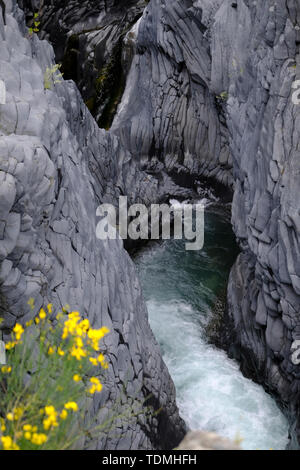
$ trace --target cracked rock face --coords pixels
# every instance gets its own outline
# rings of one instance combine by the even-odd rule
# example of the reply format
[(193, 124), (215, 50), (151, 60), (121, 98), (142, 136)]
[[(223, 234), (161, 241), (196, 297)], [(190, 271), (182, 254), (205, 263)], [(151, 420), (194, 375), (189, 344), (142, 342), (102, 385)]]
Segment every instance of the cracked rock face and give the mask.
[[(126, 31), (112, 22), (110, 12), (118, 10), (118, 18), (124, 18), (123, 2), (101, 2), (68, 3), (74, 15), (64, 15), (61, 22), (69, 39), (80, 28), (82, 32), (92, 19), (85, 20), (88, 6), (96, 9), (97, 31), (84, 31), (84, 39), (78, 50), (76, 42), (68, 45), (88, 59), (97, 49), (105, 59), (95, 76), (100, 72), (100, 97), (93, 111), (97, 118), (102, 114), (101, 104), (106, 96), (105, 85), (114, 64), (112, 51), (115, 40), (107, 39), (106, 31), (121, 44), (121, 68), (126, 80), (125, 93), (112, 93), (114, 103), (110, 118), (115, 114), (110, 134), (104, 134), (91, 124), (80, 125), (92, 121), (80, 100), (78, 93), (71, 84), (57, 85), (56, 97), (67, 116), (68, 128), (82, 153), (74, 152), (87, 166), (87, 178), (97, 201), (116, 198), (119, 191), (146, 202), (164, 200), (167, 194), (179, 194), (186, 182), (200, 178), (211, 179), (233, 188), (232, 224), (243, 251), (232, 270), (228, 292), (229, 315), (234, 327), (230, 338), (246, 373), (253, 376), (277, 394), (289, 407), (294, 416), (299, 416), (300, 368), (292, 362), (292, 343), (300, 338), (300, 213), (299, 96), (293, 87), (300, 78), (300, 8), (298, 0), (236, 0), (151, 0), (146, 7), (140, 2), (131, 2), (127, 11), (138, 12), (125, 21)], [(29, 258), (21, 258), (27, 237), (21, 237), (21, 252), (16, 234), (23, 227), (31, 227), (31, 219), (22, 220), (13, 203), (21, 201), (13, 170), (6, 171), (5, 198), (0, 208), (6, 215), (0, 229), (6, 236), (0, 253), (8, 253), (12, 246), (17, 246), (16, 254), (9, 257), (1, 272), (7, 277), (16, 262), (25, 269)], [(26, 131), (32, 140), (36, 137), (49, 145), (56, 145), (48, 126), (56, 126), (54, 118), (47, 121), (47, 132), (43, 127), (43, 122), (22, 100), (17, 105), (8, 103), (5, 115), (1, 114), (2, 126), (6, 134)], [(55, 28), (62, 11), (55, 2), (45, 2), (45, 32), (51, 40), (51, 20)], [(92, 61), (88, 60), (86, 69), (81, 66), (77, 82), (86, 100), (96, 87), (88, 79)], [(58, 167), (53, 156), (46, 166), (48, 152), (41, 152), (40, 162), (45, 161), (44, 182), (49, 184)], [(50, 227), (45, 242), (45, 254), (54, 232), (60, 241), (69, 229), (58, 224), (58, 228)], [(46, 221), (39, 221), (37, 227), (48, 223), (48, 211), (52, 210), (50, 193), (45, 193), (40, 189), (33, 192), (35, 197), (41, 192), (46, 207)], [(34, 273), (42, 268), (51, 270), (51, 263), (43, 263), (35, 260), (29, 275), (36, 281)], [(38, 88), (37, 72), (22, 91), (30, 94), (31, 87)], [(11, 60), (5, 50), (2, 55), (6, 74)], [(63, 51), (57, 46), (56, 55), (63, 57), (69, 40), (63, 39)], [(27, 115), (26, 120), (16, 118), (16, 108)], [(17, 139), (6, 137), (7, 145), (17, 146)], [(39, 7), (31, 2), (23, 2), (28, 10)], [(19, 90), (20, 86), (14, 77), (10, 86)], [(53, 284), (59, 292), (62, 277)], [(18, 272), (10, 276), (18, 286)], [(34, 210), (27, 215), (34, 220), (38, 212)], [(59, 119), (56, 103), (51, 112)], [(115, 148), (116, 160), (107, 157)], [(35, 105), (43, 106), (42, 100), (33, 99)], [(58, 158), (61, 154), (60, 148), (52, 153)], [(100, 252), (104, 258), (109, 255), (101, 247)], [(23, 60), (22, 73), (26, 77), (26, 66)], [(36, 243), (40, 240), (39, 231), (35, 231)], [(115, 112), (121, 94), (123, 98)], [(66, 166), (70, 157), (62, 160)], [(101, 161), (97, 156), (101, 150)]]
[(87, 1), (73, 0), (54, 1), (50, 0), (19, 0), (19, 6), (25, 10), (28, 25), (31, 21), (35, 11), (39, 14), (40, 28), (39, 36), (43, 39), (48, 39), (54, 46), (57, 63), (61, 63), (65, 78), (75, 80), (85, 101), (101, 128), (109, 128), (117, 105), (122, 95), (127, 70), (132, 59), (130, 49), (122, 42), (125, 36), (141, 15), (147, 3), (145, 0), (91, 0)]
[(200, 2), (184, 1), (173, 2), (152, 0), (145, 10), (137, 27), (136, 52), (128, 78), (125, 92), (112, 126), (112, 131), (119, 136), (122, 143), (146, 169), (159, 172), (164, 171), (176, 180), (183, 174), (213, 178), (225, 185), (232, 185), (232, 163), (228, 146), (228, 134), (222, 110), (223, 106), (218, 97), (210, 92), (211, 69), (210, 42), (208, 26), (208, 20), (203, 13)]
[(39, 8), (39, 1), (19, 0), (19, 5), (25, 9), (29, 23), (34, 11), (39, 11), (41, 24), (39, 36), (50, 40), (54, 46), (57, 61), (62, 62), (65, 77), (74, 79), (100, 127), (109, 128), (123, 93), (123, 97), (113, 127), (113, 132), (119, 136), (121, 143), (142, 165), (150, 173), (158, 178), (172, 178), (174, 184), (189, 186), (201, 175), (208, 178), (212, 178), (225, 185), (232, 186), (232, 161), (228, 147), (228, 135), (223, 114), (224, 104), (222, 98), (209, 92), (208, 87), (211, 71), (211, 61), (209, 47), (209, 27), (212, 12), (220, 5), (220, 0), (204, 2), (204, 6), (199, 2), (137, 1), (126, 2), (126, 8), (123, 1), (95, 2), (52, 2), (45, 0)]
[(0, 311), (5, 321), (1, 326), (5, 339), (16, 321), (24, 323), (32, 316), (27, 300), (35, 298), (35, 311), (50, 301), (57, 310), (68, 303), (91, 321), (94, 326), (106, 325), (111, 331), (104, 343), (110, 367), (104, 381), (104, 392), (90, 403), (90, 412), (100, 421), (103, 412), (101, 406), (112, 407), (121, 396), (121, 406), (126, 403), (134, 408), (151, 395), (150, 405), (156, 410), (162, 408), (162, 414), (147, 416), (142, 412), (128, 422), (122, 421), (113, 435), (101, 435), (93, 442), (83, 442), (82, 447), (90, 449), (146, 449), (171, 448), (177, 445), (185, 433), (185, 427), (178, 414), (174, 386), (160, 355), (160, 351), (149, 326), (146, 309), (133, 263), (119, 241), (101, 241), (96, 238), (96, 209), (100, 202), (115, 201), (119, 194), (127, 194), (130, 199), (147, 201), (148, 195), (157, 190), (136, 167), (129, 154), (121, 148), (117, 138), (99, 129), (83, 102), (79, 92), (72, 81), (63, 81), (51, 85), (50, 89), (45, 89), (44, 76), (46, 69), (55, 63), (53, 50), (48, 42), (39, 40), (36, 36), (28, 37), (22, 13), (14, 2), (6, 1), (5, 24), (0, 14), (0, 80), (4, 81), (6, 89), (6, 103), (0, 106)]
[(299, 366), (292, 362), (293, 343), (300, 339), (300, 205), (299, 188), (300, 184), (299, 125), (300, 113), (299, 98), (295, 89), (300, 78), (300, 7), (297, 1), (213, 1), (176, 1), (172, 2), (151, 0), (136, 28), (135, 52), (122, 101), (113, 123), (112, 130), (143, 168), (154, 173), (167, 173), (174, 179), (183, 173), (214, 178), (234, 188), (232, 211), (232, 224), (243, 251), (232, 270), (228, 293), (229, 314), (235, 328), (234, 343), (238, 348), (244, 371), (263, 383), (285, 402), (296, 417), (299, 412)]
[(300, 107), (293, 102), (293, 84), (299, 75), (300, 7), (298, 2), (244, 2), (239, 2), (235, 12), (225, 1), (216, 15), (213, 28), (212, 55), (213, 60), (212, 86), (227, 89), (229, 96), (227, 103), (227, 124), (230, 135), (230, 146), (234, 164), (235, 189), (232, 212), (233, 226), (244, 250), (233, 269), (229, 286), (229, 309), (237, 331), (236, 341), (245, 351), (252, 368), (259, 371), (258, 376), (287, 403), (299, 408), (299, 366), (292, 363), (292, 343), (300, 337), (300, 199), (299, 195), (300, 179), (300, 155), (299, 151), (300, 133)]

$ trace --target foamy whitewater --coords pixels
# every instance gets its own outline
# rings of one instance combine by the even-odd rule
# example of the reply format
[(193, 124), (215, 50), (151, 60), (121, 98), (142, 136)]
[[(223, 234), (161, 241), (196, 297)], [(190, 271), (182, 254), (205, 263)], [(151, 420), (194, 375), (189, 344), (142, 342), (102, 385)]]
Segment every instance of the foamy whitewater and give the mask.
[(204, 330), (212, 315), (211, 311), (219, 295), (224, 293), (229, 271), (237, 253), (230, 224), (221, 214), (210, 209), (206, 214), (205, 233), (205, 246), (201, 252), (186, 252), (182, 241), (168, 241), (147, 249), (138, 257), (137, 261), (147, 302), (151, 326), (162, 349), (164, 359), (168, 367), (177, 389), (177, 399), (181, 414), (191, 429), (199, 429), (213, 431), (225, 437), (242, 439), (242, 448), (247, 449), (284, 449), (288, 442), (288, 422), (272, 397), (266, 393), (262, 387), (243, 377), (236, 362), (228, 358), (226, 353), (208, 344)]

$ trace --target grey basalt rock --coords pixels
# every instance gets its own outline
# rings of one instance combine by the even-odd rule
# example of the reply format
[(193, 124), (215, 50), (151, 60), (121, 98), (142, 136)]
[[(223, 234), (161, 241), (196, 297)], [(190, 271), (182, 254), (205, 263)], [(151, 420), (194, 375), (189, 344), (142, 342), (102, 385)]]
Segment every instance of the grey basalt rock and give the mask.
[[(111, 129), (146, 170), (169, 173), (173, 178), (175, 174), (185, 173), (214, 178), (233, 187), (232, 224), (243, 251), (232, 272), (228, 292), (229, 314), (234, 323), (235, 337), (229, 336), (240, 351), (239, 357), (243, 362), (243, 370), (263, 383), (286, 403), (296, 417), (299, 413), (299, 366), (292, 362), (292, 343), (300, 338), (300, 219), (299, 176), (300, 106), (293, 97), (300, 75), (300, 3), (293, 0), (276, 2), (261, 0), (254, 2), (242, 0), (236, 2), (178, 1), (171, 2), (151, 0), (139, 23), (134, 56), (124, 95)], [(300, 434), (298, 421), (298, 440)]]
[[(207, 24), (208, 20), (202, 13), (201, 2), (193, 2), (189, 0), (170, 2), (163, 0), (152, 0), (144, 11), (143, 15), (136, 29), (136, 51), (128, 77), (124, 94), (112, 126), (112, 132), (119, 136), (122, 143), (140, 163), (142, 167), (154, 173), (164, 172), (172, 176), (175, 181), (180, 181), (180, 176), (187, 174), (213, 178), (227, 186), (232, 184), (232, 165), (228, 145), (228, 133), (222, 111), (223, 105), (221, 98), (210, 92), (211, 70), (210, 44)], [(216, 9), (220, 2), (213, 2), (210, 7)]]
[(127, 422), (121, 420), (116, 430), (107, 435), (100, 435), (90, 442), (81, 442), (82, 447), (92, 449), (154, 449), (175, 447), (185, 434), (185, 426), (179, 416), (175, 400), (175, 389), (150, 328), (145, 305), (133, 263), (124, 249), (121, 241), (101, 241), (96, 238), (96, 209), (100, 202), (116, 202), (119, 194), (127, 194), (130, 200), (147, 202), (157, 191), (157, 184), (138, 170), (130, 155), (122, 149), (117, 139), (99, 128), (84, 104), (78, 90), (72, 81), (62, 81), (44, 89), (44, 72), (55, 63), (53, 50), (48, 42), (39, 40), (35, 35), (29, 38), (22, 13), (13, 1), (6, 1), (6, 26), (0, 15), (0, 78), (6, 85), (6, 104), (0, 104), (0, 309), (4, 322), (1, 326), (5, 340), (16, 321), (23, 323), (33, 316), (27, 301), (31, 298), (35, 298), (35, 311), (50, 301), (59, 310), (66, 304), (79, 311), (96, 326), (105, 325), (112, 331), (103, 342), (110, 366), (104, 378), (104, 391), (90, 403), (90, 413), (99, 423), (105, 410), (112, 409), (121, 396), (120, 414), (128, 403), (134, 410), (150, 395), (150, 404), (154, 410), (161, 408), (163, 413), (146, 415), (143, 410)]
[(300, 199), (299, 195), (300, 179), (300, 155), (299, 151), (300, 133), (300, 107), (292, 101), (293, 85), (299, 77), (299, 31), (300, 7), (298, 2), (283, 2), (259, 1), (255, 2), (239, 1), (236, 9), (231, 8), (230, 2), (223, 2), (215, 17), (212, 29), (212, 86), (215, 91), (222, 88), (228, 92), (226, 121), (230, 136), (230, 148), (233, 160), (235, 184), (232, 212), (233, 228), (245, 252), (238, 259), (232, 272), (228, 290), (229, 313), (234, 322), (236, 333), (234, 341), (244, 356), (243, 367), (246, 372), (265, 384), (292, 409), (299, 406), (299, 366), (292, 362), (292, 343), (299, 338), (300, 308), (300, 269), (299, 258), (300, 234), (299, 230)]
[[(75, 156), (87, 165), (85, 176), (88, 188), (95, 194), (94, 205), (103, 200), (114, 200), (120, 193), (127, 194), (134, 201), (157, 202), (172, 194), (184, 194), (177, 184), (185, 185), (185, 179), (210, 178), (233, 188), (232, 224), (243, 251), (232, 270), (228, 291), (229, 318), (234, 323), (229, 338), (245, 372), (264, 384), (287, 404), (294, 417), (299, 416), (300, 380), (299, 365), (293, 364), (291, 345), (300, 338), (300, 226), (299, 169), (300, 105), (292, 101), (296, 80), (300, 80), (300, 6), (297, 0), (280, 1), (262, 0), (196, 0), (152, 0), (138, 11), (142, 16), (135, 25), (127, 23), (126, 35), (115, 34), (122, 43), (124, 70), (127, 74), (126, 87), (112, 126), (112, 133), (105, 134), (89, 124), (91, 118), (84, 107), (74, 86), (67, 84), (56, 85), (56, 99), (64, 102), (51, 107), (51, 126), (60, 117), (56, 110), (64, 108), (76, 151), (68, 159), (69, 145), (64, 150), (63, 164), (71, 171)], [(29, 276), (33, 291), (42, 290), (43, 280), (53, 276), (52, 289), (60, 293), (62, 303), (61, 283), (70, 277), (70, 263), (64, 272), (59, 264), (52, 269), (51, 253), (69, 260), (68, 246), (61, 252), (69, 228), (59, 222), (47, 230), (47, 239), (41, 241), (40, 234), (52, 213), (51, 191), (55, 191), (56, 207), (65, 212), (65, 192), (51, 188), (40, 196), (46, 205), (45, 220), (36, 222), (37, 213), (34, 209), (23, 220), (13, 201), (24, 204), (14, 181), (5, 174), (6, 198), (1, 208), (8, 216), (0, 224), (2, 238), (1, 253), (12, 252), (1, 266), (0, 278), (7, 278), (21, 289), (27, 289), (22, 271), (27, 269), (28, 260), (33, 259)], [(62, 155), (61, 145), (43, 127), (40, 110), (32, 111), (27, 102), (8, 102), (1, 124), (6, 133), (26, 133), (32, 137), (31, 148), (38, 146), (45, 175), (44, 184), (49, 182), (58, 164), (51, 158), (54, 169), (47, 162), (46, 153), (39, 146), (39, 139), (56, 149), (51, 155)], [(32, 219), (37, 246), (40, 242), (44, 263), (35, 255), (22, 257), (27, 238), (22, 234), (31, 231)], [(75, 20), (65, 17), (62, 24), (71, 34), (88, 2), (70, 2), (70, 9), (76, 11)], [(106, 26), (105, 16), (98, 18), (95, 47), (102, 48), (104, 55), (110, 56), (110, 42), (102, 41), (101, 25)], [(38, 71), (26, 82), (26, 94), (40, 88), (41, 78)], [(94, 248), (88, 226), (79, 229), (84, 236), (79, 242), (77, 250), (85, 249), (84, 239)], [(56, 24), (61, 11), (52, 1), (53, 8), (45, 11), (45, 15)], [(48, 111), (49, 104), (41, 90), (38, 102), (34, 94), (35, 103)], [(6, 73), (10, 73), (10, 57), (5, 49), (1, 55)], [(117, 277), (113, 276), (106, 285), (107, 296), (112, 295)], [(18, 140), (6, 137), (7, 152), (17, 145)], [(9, 85), (19, 92), (21, 88), (17, 78), (13, 76)], [(15, 161), (8, 173), (15, 178), (15, 168), (21, 171)], [(13, 323), (16, 309), (7, 314), (7, 322)], [(86, 58), (90, 51), (84, 42), (80, 50)], [(101, 248), (103, 262), (112, 251)], [(26, 76), (26, 64), (23, 60), (22, 76)], [(27, 117), (21, 120), (16, 118), (17, 113)], [(96, 293), (88, 286), (94, 300)], [(17, 291), (9, 290), (19, 300)], [(296, 434), (300, 435), (298, 419)], [(67, 183), (64, 175), (62, 190)], [(50, 34), (45, 23), (45, 34)], [(139, 171), (141, 166), (148, 174)]]
[(18, 0), (19, 5), (26, 13), (27, 23), (31, 24), (34, 13), (38, 13), (40, 25), (38, 29), (40, 38), (49, 40), (54, 46), (57, 63), (62, 63), (62, 69), (67, 79), (73, 79), (77, 84), (82, 95), (100, 126), (106, 129), (110, 126), (115, 109), (122, 95), (126, 73), (132, 58), (130, 50), (122, 40), (141, 15), (147, 3), (147, 0), (61, 0), (57, 1), (49, 0)]

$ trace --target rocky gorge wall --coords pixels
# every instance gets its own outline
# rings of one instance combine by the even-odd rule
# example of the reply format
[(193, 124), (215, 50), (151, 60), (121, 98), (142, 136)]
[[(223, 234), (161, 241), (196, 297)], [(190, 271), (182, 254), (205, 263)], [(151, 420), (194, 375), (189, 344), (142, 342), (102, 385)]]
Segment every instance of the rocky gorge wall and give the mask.
[(106, 128), (110, 126), (114, 112), (123, 92), (127, 70), (130, 66), (131, 56), (124, 58), (124, 51), (123, 38), (141, 15), (148, 2), (144, 0), (91, 0), (83, 2), (79, 0), (64, 1), (40, 0), (19, 0), (20, 7), (25, 11), (27, 23), (31, 25), (34, 13), (38, 14), (38, 19), (40, 23), (39, 32), (40, 38), (49, 40), (54, 47), (57, 63), (62, 63), (62, 69), (66, 79), (72, 79), (77, 83), (83, 98), (100, 126)]
[(297, 1), (263, 2), (245, 2), (238, 2), (235, 11), (224, 3), (216, 17), (212, 47), (213, 69), (212, 84), (228, 90), (227, 110), (228, 114), (227, 123), (230, 135), (230, 146), (234, 164), (235, 188), (232, 209), (233, 227), (243, 249), (232, 271), (228, 291), (229, 314), (235, 326), (235, 346), (242, 349), (243, 370), (265, 384), (287, 404), (293, 420), (297, 422), (297, 431), (299, 439), (299, 366), (293, 357), (292, 345), (299, 339), (300, 276), (299, 251), (300, 236), (299, 227), (300, 217), (299, 177), (300, 109), (295, 98), (295, 83), (300, 71), (299, 55), (300, 35), (300, 5)]
[(233, 186), (232, 223), (242, 251), (231, 273), (228, 291), (228, 310), (229, 334), (225, 338), (226, 347), (240, 360), (244, 372), (266, 386), (287, 406), (299, 436), (299, 367), (293, 359), (293, 343), (299, 339), (300, 277), (300, 200), (299, 193), (300, 181), (299, 128), (300, 110), (297, 98), (296, 81), (300, 76), (300, 4), (295, 1), (250, 0), (228, 1), (190, 1), (172, 2), (153, 0), (146, 9), (138, 27), (135, 55), (122, 101), (112, 127), (124, 146), (136, 157), (140, 156), (144, 168), (158, 168), (172, 175), (181, 171), (214, 178), (223, 183)]
[[(93, 21), (96, 31), (80, 26), (88, 37), (79, 48), (83, 58), (101, 51), (104, 56), (111, 57), (111, 41), (102, 39), (107, 26), (111, 36), (121, 45), (121, 69), (127, 80), (119, 95), (106, 91), (91, 110), (98, 121), (102, 113), (101, 98), (107, 95), (115, 104), (110, 121), (114, 117), (110, 131), (105, 138), (118, 143), (120, 153), (126, 153), (133, 176), (125, 191), (134, 191), (133, 197), (148, 201), (164, 200), (171, 195), (186, 195), (189, 187), (195, 190), (199, 182), (215, 181), (233, 190), (232, 221), (242, 252), (232, 270), (228, 290), (228, 321), (234, 328), (224, 339), (233, 354), (241, 361), (244, 372), (262, 383), (286, 404), (299, 429), (299, 367), (292, 360), (292, 343), (300, 339), (299, 318), (300, 297), (299, 224), (300, 204), (299, 189), (299, 119), (300, 107), (292, 98), (295, 91), (293, 86), (300, 77), (299, 51), (300, 39), (300, 8), (298, 0), (172, 0), (151, 0), (147, 6), (138, 1), (130, 2), (128, 10), (134, 13), (121, 33), (119, 23), (113, 21), (113, 11), (118, 11), (116, 18), (124, 18), (124, 2), (69, 2), (70, 8), (78, 16), (65, 15), (60, 23), (71, 38), (79, 27), (79, 16), (88, 24)], [(53, 42), (60, 12), (57, 2), (43, 2), (45, 18), (53, 18), (51, 29), (45, 24), (45, 35)], [(88, 83), (88, 70), (80, 62), (78, 84), (82, 94), (84, 80)], [(106, 61), (96, 66), (102, 80), (109, 75)], [(69, 57), (67, 44), (65, 51), (57, 50), (57, 56)], [(41, 7), (29, 2), (23, 2), (28, 10)], [(140, 168), (146, 182), (140, 176)], [(91, 90), (96, 88), (93, 80)]]
[(111, 331), (104, 344), (110, 367), (104, 379), (104, 392), (90, 401), (90, 412), (97, 422), (102, 422), (108, 410), (121, 399), (118, 413), (129, 406), (136, 411), (149, 395), (153, 411), (162, 410), (159, 414), (145, 414), (142, 409), (135, 418), (120, 421), (110, 435), (99, 435), (97, 440), (82, 442), (82, 447), (90, 449), (144, 449), (173, 448), (185, 434), (185, 426), (179, 417), (175, 399), (175, 389), (150, 328), (145, 305), (134, 266), (119, 240), (102, 242), (96, 239), (96, 209), (100, 202), (115, 201), (120, 194), (126, 194), (131, 200), (145, 200), (158, 190), (137, 168), (129, 153), (123, 150), (117, 139), (99, 128), (84, 103), (74, 82), (50, 79), (50, 84), (45, 82), (45, 73), (55, 62), (53, 50), (47, 41), (40, 41), (36, 35), (31, 36), (25, 26), (23, 14), (14, 1), (6, 1), (0, 17), (0, 79), (6, 84), (6, 102), (0, 105), (0, 279), (2, 330), (5, 339), (17, 320), (23, 324), (33, 316), (27, 301), (31, 298), (35, 298), (35, 312), (50, 301), (57, 311), (67, 304), (87, 317), (94, 326), (107, 326)]
[(229, 316), (234, 325), (235, 335), (230, 337), (245, 372), (264, 384), (287, 404), (294, 417), (298, 414), (299, 394), (299, 367), (292, 362), (292, 344), (299, 339), (299, 308), (300, 304), (299, 275), (299, 113), (300, 107), (291, 99), (295, 91), (293, 86), (300, 73), (299, 54), (300, 34), (299, 25), (300, 5), (295, 1), (251, 0), (228, 1), (164, 1), (152, 0), (145, 9), (137, 25), (129, 32), (134, 54), (122, 100), (110, 130), (119, 137), (121, 143), (150, 175), (167, 175), (184, 186), (184, 176), (214, 179), (233, 188), (232, 224), (243, 251), (232, 270), (228, 292)]
[[(149, 154), (149, 144), (153, 135), (153, 159), (163, 160), (166, 170), (179, 163), (190, 171), (230, 184), (233, 178), (232, 224), (243, 251), (232, 270), (228, 292), (229, 317), (234, 327), (234, 335), (230, 334), (231, 351), (236, 351), (244, 371), (265, 385), (286, 403), (295, 421), (299, 412), (299, 367), (292, 359), (292, 346), (300, 337), (299, 323), (300, 291), (299, 225), (300, 219), (299, 174), (300, 108), (295, 101), (295, 79), (299, 79), (300, 7), (296, 1), (226, 1), (220, 2), (174, 2), (152, 1), (144, 14), (139, 27), (136, 47), (138, 51), (133, 63), (123, 101), (113, 125), (113, 130), (134, 155)], [(199, 115), (190, 114), (197, 106)], [(189, 76), (188, 82), (181, 76)]]

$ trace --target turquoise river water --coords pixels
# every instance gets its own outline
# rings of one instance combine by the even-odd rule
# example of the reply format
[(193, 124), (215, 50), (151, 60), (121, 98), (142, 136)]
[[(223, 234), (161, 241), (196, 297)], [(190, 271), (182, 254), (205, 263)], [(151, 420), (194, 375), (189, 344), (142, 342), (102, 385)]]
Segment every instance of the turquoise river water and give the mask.
[(226, 353), (209, 344), (206, 338), (205, 329), (212, 315), (212, 309), (219, 295), (225, 290), (230, 269), (237, 255), (237, 249), (230, 223), (221, 210), (210, 208), (205, 213), (205, 246), (200, 252), (186, 252), (184, 241), (172, 240), (147, 247), (135, 258), (140, 275), (149, 313), (150, 324), (161, 347), (164, 359), (176, 386), (178, 403), (181, 414), (190, 428), (213, 431), (231, 439), (240, 438), (244, 449), (284, 449), (288, 442), (288, 422), (271, 396), (266, 393), (262, 387), (243, 377), (236, 362), (228, 358)]

